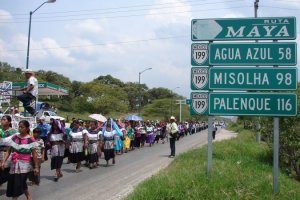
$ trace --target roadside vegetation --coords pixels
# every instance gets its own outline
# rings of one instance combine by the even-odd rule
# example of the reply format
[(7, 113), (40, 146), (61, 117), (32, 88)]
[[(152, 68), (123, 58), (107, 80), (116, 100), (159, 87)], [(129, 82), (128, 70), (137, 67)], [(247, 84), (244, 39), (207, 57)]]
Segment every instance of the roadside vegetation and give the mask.
[[(136, 79), (134, 77), (131, 82), (124, 82), (110, 75), (99, 74), (96, 78), (87, 82), (72, 81), (67, 77), (53, 71), (48, 71), (40, 70), (35, 73), (39, 82), (49, 82), (64, 87), (69, 90), (69, 95), (60, 97), (56, 96), (39, 97), (39, 101), (47, 102), (56, 107), (62, 116), (69, 119), (74, 118), (88, 119), (88, 113), (100, 113), (108, 117), (112, 117), (119, 118), (127, 114), (138, 114), (139, 95), (141, 95), (142, 116), (144, 116), (144, 119), (157, 120), (167, 120), (172, 114), (179, 120), (179, 105), (176, 104), (176, 100), (185, 98), (166, 88), (150, 88), (145, 84), (139, 85)], [(6, 81), (19, 82), (24, 82), (26, 81), (21, 69), (17, 67), (14, 67), (4, 62), (0, 62), (0, 82)], [(196, 119), (195, 117), (191, 117), (189, 114), (188, 106), (182, 106), (182, 120)], [(18, 101), (16, 99), (11, 103), (14, 105), (18, 105)]]
[(127, 200), (148, 199), (193, 199), (197, 200), (204, 199), (234, 199), (238, 200), (243, 199), (282, 199), (293, 200), (300, 199), (300, 191), (299, 182), (293, 178), (289, 177), (284, 171), (280, 171), (279, 182), (280, 192), (275, 196), (273, 195), (272, 184), (272, 152), (266, 143), (262, 143), (258, 144), (255, 140), (255, 136), (251, 130), (246, 130), (240, 125), (235, 125), (232, 130), (239, 133), (237, 138), (225, 141), (215, 142), (213, 146), (213, 169), (211, 178), (206, 177), (207, 147), (198, 148), (180, 155), (172, 162), (170, 166), (160, 172), (142, 183), (127, 197)]

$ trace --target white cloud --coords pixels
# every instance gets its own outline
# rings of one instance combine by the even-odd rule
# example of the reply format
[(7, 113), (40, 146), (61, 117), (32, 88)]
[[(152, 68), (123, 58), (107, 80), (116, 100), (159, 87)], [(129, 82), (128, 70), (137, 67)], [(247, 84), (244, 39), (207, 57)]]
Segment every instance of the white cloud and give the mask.
[(70, 51), (66, 49), (62, 48), (59, 47), (61, 47), (54, 39), (50, 38), (43, 38), (40, 43), (41, 43), (41, 46), (47, 51), (48, 55), (55, 59), (58, 59), (63, 62), (69, 64), (73, 63), (76, 60), (70, 56)]
[(99, 21), (92, 19), (87, 19), (76, 23), (70, 23), (66, 25), (65, 24), (65, 29), (69, 32), (73, 34), (81, 35), (88, 34), (101, 34), (103, 31), (103, 29), (101, 25), (102, 22), (103, 24), (103, 20), (102, 19), (101, 23)]
[(0, 9), (0, 15), (1, 21), (9, 21), (13, 20), (13, 18), (11, 14), (9, 14), (11, 13), (5, 10)]
[(233, 13), (229, 13), (223, 16), (223, 18), (242, 18), (247, 17), (241, 13), (231, 12)]
[[(165, 9), (156, 9), (162, 7), (156, 7), (149, 11), (147, 16), (145, 17), (148, 19), (158, 24), (172, 24), (176, 23), (185, 24), (187, 19), (191, 19), (191, 6), (187, 3), (179, 0), (175, 0), (171, 2), (168, 0), (155, 0), (154, 4), (166, 4), (169, 3), (169, 7)], [(160, 14), (162, 13), (169, 13), (167, 14)], [(167, 6), (163, 5), (163, 8)]]

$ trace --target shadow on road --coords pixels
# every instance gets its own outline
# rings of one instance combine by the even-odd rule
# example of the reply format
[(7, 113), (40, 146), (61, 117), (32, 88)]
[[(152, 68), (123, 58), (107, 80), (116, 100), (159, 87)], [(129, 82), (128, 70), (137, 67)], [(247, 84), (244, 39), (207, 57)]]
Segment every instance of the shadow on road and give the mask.
[(41, 179), (45, 179), (49, 180), (54, 181), (54, 175), (52, 176), (41, 176)]

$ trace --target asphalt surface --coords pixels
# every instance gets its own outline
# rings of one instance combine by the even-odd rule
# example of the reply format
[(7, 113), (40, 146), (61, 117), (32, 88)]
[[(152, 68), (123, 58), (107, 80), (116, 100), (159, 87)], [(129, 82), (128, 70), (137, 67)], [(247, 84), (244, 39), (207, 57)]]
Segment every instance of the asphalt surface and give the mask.
[[(93, 169), (82, 167), (82, 171), (79, 173), (75, 173), (75, 165), (71, 164), (63, 164), (62, 168), (63, 176), (58, 182), (54, 182), (53, 179), (54, 171), (50, 171), (50, 162), (49, 160), (42, 164), (41, 175), (41, 181), (40, 186), (30, 186), (29, 188), (33, 200), (43, 200), (70, 199), (74, 200), (117, 199), (122, 199), (129, 193), (142, 181), (169, 165), (173, 159), (168, 157), (170, 152), (169, 143), (162, 144), (160, 143), (155, 145), (152, 147), (144, 147), (116, 157), (116, 164), (105, 168), (105, 162), (102, 158), (100, 162), (100, 167)], [(190, 149), (201, 146), (207, 143), (207, 130), (206, 130), (199, 133), (185, 137), (176, 143), (176, 153), (177, 155)], [(221, 140), (230, 138), (235, 136), (237, 134), (221, 129), (216, 135), (216, 140)], [(0, 199), (3, 200), (10, 199), (5, 196), (6, 185), (2, 185), (0, 188)], [(19, 199), (26, 199), (24, 195)]]

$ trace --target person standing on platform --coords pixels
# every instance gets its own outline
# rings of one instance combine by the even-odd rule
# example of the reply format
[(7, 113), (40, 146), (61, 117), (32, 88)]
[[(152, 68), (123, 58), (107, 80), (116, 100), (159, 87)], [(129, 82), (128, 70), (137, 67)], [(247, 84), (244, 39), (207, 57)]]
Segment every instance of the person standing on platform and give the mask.
[(27, 87), (20, 90), (24, 93), (18, 96), (17, 95), (17, 99), (23, 103), (23, 106), (25, 110), (33, 116), (35, 116), (36, 112), (35, 108), (34, 108), (30, 105), (32, 102), (32, 101), (37, 99), (38, 93), (38, 81), (35, 77), (34, 71), (30, 69), (26, 69), (24, 72), (25, 75), (27, 79)]

